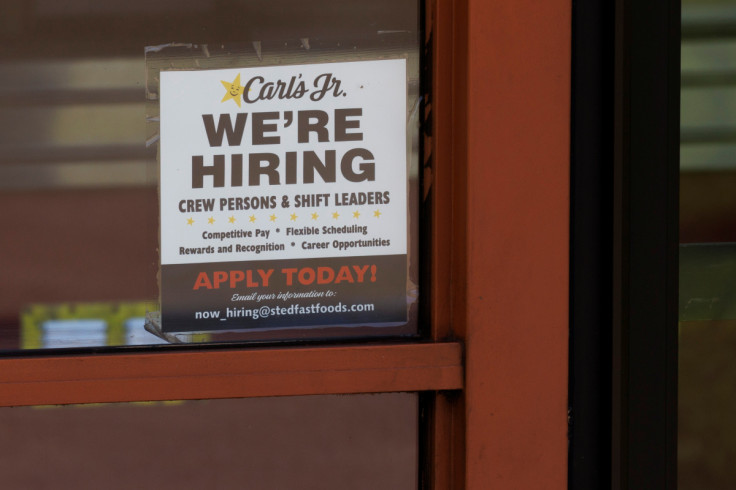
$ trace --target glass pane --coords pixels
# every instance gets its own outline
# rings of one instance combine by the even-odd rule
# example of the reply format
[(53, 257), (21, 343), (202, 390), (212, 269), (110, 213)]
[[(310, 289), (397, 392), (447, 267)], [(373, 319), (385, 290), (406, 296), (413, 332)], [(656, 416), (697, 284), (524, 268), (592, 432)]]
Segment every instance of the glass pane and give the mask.
[(292, 488), (329, 490), (389, 488), (399, 490), (417, 489), (418, 459), (418, 396), (414, 394), (293, 397), (48, 407), (0, 408), (0, 424), (3, 442), (0, 446), (0, 466), (4, 487), (29, 489), (58, 488), (93, 489), (168, 488), (186, 489), (221, 488), (287, 489)]
[(736, 425), (732, 415), (736, 409), (736, 372), (733, 361), (736, 351), (736, 107), (736, 4), (733, 0), (713, 1), (683, 1), (681, 149), (680, 271), (678, 489), (730, 489), (736, 485), (736, 469), (732, 463), (736, 455)]
[[(133, 0), (120, 5), (81, 1), (14, 1), (0, 2), (0, 166), (0, 221), (5, 237), (0, 243), (0, 350), (128, 345), (188, 342), (224, 342), (257, 339), (286, 339), (417, 335), (419, 141), (418, 110), (408, 111), (406, 161), (407, 259), (398, 269), (406, 269), (400, 297), (407, 318), (378, 328), (368, 321), (318, 324), (295, 330), (304, 314), (293, 316), (285, 328), (263, 334), (263, 328), (210, 329), (185, 328), (186, 332), (171, 336), (158, 320), (160, 284), (159, 203), (156, 120), (148, 99), (144, 48), (173, 42), (193, 43), (200, 58), (190, 57), (178, 68), (222, 68), (207, 63), (237, 44), (249, 67), (401, 58), (406, 60), (405, 88), (410, 109), (419, 106), (419, 3), (412, 0), (298, 3), (294, 0), (148, 1)], [(354, 299), (350, 303), (365, 307), (371, 301)], [(237, 304), (246, 311), (255, 311), (250, 304)]]

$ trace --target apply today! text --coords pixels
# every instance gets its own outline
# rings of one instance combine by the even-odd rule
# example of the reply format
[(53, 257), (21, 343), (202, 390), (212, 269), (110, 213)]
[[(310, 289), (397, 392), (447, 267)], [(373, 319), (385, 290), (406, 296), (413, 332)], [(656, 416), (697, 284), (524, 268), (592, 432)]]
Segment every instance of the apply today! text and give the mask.
[[(345, 265), (338, 268), (328, 267), (328, 266), (292, 268), (282, 268), (280, 272), (286, 285), (290, 286), (296, 284), (307, 285), (318, 284), (323, 285), (327, 284), (375, 282), (377, 270), (377, 265)], [(201, 272), (197, 275), (192, 290), (226, 288), (235, 289), (241, 287), (251, 288), (256, 287), (268, 287), (275, 269), (267, 269), (229, 270), (215, 271), (211, 273)]]

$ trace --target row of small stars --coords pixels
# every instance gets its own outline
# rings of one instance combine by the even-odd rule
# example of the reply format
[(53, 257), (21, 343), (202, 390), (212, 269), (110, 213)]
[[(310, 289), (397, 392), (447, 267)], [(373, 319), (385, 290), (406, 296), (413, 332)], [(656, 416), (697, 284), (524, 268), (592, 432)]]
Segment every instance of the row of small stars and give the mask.
[[(355, 219), (359, 219), (362, 214), (358, 211), (354, 211), (351, 216)], [(253, 223), (257, 221), (256, 215), (250, 215), (248, 219), (249, 222)], [(289, 217), (290, 221), (296, 221), (298, 217), (297, 213), (293, 213)], [(378, 209), (373, 212), (373, 217), (379, 218), (382, 214)], [(278, 218), (275, 214), (271, 214), (268, 221), (275, 222)], [(315, 212), (311, 214), (311, 219), (316, 221), (319, 217), (319, 214)], [(191, 217), (187, 219), (187, 225), (193, 225), (196, 221)], [(332, 212), (332, 219), (338, 219), (341, 215), (337, 212)], [(209, 217), (207, 220), (208, 224), (214, 224), (216, 221), (214, 217)], [(230, 216), (227, 221), (234, 224), (237, 220), (234, 216)]]

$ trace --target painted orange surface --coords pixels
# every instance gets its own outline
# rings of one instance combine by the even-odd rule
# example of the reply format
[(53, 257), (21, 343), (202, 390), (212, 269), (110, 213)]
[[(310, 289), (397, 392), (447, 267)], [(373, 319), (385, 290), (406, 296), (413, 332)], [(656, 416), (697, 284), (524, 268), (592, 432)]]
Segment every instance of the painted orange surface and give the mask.
[(278, 396), (437, 390), (457, 390), (462, 388), (462, 349), (458, 343), (413, 344), (298, 348), (222, 350), (95, 356), (0, 359), (0, 406), (9, 406), (76, 403)]
[(571, 2), (567, 0), (532, 1), (528, 0), (468, 0), (467, 206), (466, 359), (466, 479), (467, 489), (566, 489), (567, 447), (569, 180)]

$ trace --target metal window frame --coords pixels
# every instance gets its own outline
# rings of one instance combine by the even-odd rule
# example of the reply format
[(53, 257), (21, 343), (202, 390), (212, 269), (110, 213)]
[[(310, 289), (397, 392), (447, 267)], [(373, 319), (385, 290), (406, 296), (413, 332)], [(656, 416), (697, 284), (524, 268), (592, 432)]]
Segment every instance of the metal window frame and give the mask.
[(680, 5), (678, 0), (618, 1), (613, 4), (601, 1), (574, 4), (572, 158), (571, 320), (570, 397), (571, 421), (570, 488), (676, 488), (677, 407), (678, 196), (679, 178)]

